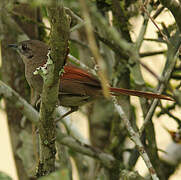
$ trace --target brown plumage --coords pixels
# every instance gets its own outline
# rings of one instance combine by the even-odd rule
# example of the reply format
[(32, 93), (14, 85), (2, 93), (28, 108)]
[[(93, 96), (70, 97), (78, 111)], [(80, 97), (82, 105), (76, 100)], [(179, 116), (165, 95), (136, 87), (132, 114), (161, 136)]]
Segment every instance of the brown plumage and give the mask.
[[(60, 98), (61, 105), (66, 106), (79, 106), (95, 99), (102, 96), (101, 87), (100, 82), (92, 75), (83, 70), (78, 68), (71, 65), (64, 65), (64, 73), (60, 77), (61, 81), (60, 92)], [(39, 94), (41, 94), (42, 90), (43, 83), (42, 79), (40, 75), (34, 75), (33, 73), (37, 67), (41, 66), (46, 63), (47, 59), (48, 47), (45, 43), (37, 40), (30, 40), (21, 42), (16, 45), (9, 45), (9, 46), (17, 49), (19, 53), (22, 58), (25, 65), (25, 75), (28, 82), (31, 87)], [(148, 98), (155, 98), (169, 100), (174, 100), (167, 96), (153, 93), (149, 92), (145, 92), (139, 91), (120, 88), (116, 88), (110, 87), (110, 91), (112, 95), (127, 95), (143, 97)]]

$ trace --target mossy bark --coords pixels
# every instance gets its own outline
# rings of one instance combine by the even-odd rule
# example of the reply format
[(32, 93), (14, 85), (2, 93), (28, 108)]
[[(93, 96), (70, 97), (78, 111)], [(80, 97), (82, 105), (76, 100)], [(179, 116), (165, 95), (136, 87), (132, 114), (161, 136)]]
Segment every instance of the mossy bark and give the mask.
[(40, 159), (37, 173), (37, 177), (47, 175), (55, 170), (55, 156), (56, 152), (55, 145), (56, 134), (55, 131), (54, 112), (56, 105), (58, 101), (58, 97), (59, 87), (61, 86), (60, 79), (60, 73), (62, 68), (65, 63), (66, 58), (68, 50), (69, 30), (70, 22), (68, 17), (65, 12), (63, 5), (57, 1), (52, 1), (52, 4), (48, 8), (49, 17), (51, 25), (50, 41), (51, 53), (49, 59), (51, 62), (47, 68), (48, 74), (43, 77), (44, 81), (43, 89), (41, 98), (40, 117), (39, 127), (40, 139)]

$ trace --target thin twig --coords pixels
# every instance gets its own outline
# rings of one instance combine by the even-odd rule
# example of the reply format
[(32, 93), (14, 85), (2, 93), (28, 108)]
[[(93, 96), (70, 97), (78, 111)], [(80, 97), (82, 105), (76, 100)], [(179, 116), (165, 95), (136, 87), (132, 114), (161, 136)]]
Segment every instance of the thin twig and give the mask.
[[(112, 27), (109, 27), (109, 29), (111, 28), (114, 30), (108, 30), (115, 41), (117, 41), (117, 43), (112, 42), (112, 39), (108, 39), (105, 37), (101, 37), (98, 32), (94, 30), (94, 34), (96, 38), (106, 45), (115, 52), (120, 54), (120, 55), (126, 59), (128, 59), (128, 55), (126, 55), (130, 53), (127, 53), (127, 54), (123, 52), (120, 48), (118, 44), (124, 44), (125, 39), (124, 41), (122, 38), (119, 42), (118, 40), (119, 34), (118, 32), (113, 32), (117, 30)], [(66, 13), (68, 13), (71, 17), (73, 21), (74, 26), (75, 25), (79, 23), (82, 24), (84, 21), (84, 25), (86, 24), (84, 20), (73, 12), (71, 9), (67, 8), (66, 9)], [(105, 24), (105, 27), (103, 27), (107, 30), (106, 28), (108, 28), (106, 22), (100, 22)], [(101, 17), (97, 14), (93, 13), (95, 16), (96, 14), (96, 18), (100, 18)], [(129, 45), (128, 50), (130, 50), (129, 47), (130, 47)], [(121, 47), (125, 47), (123, 46), (125, 45), (121, 46)], [(127, 44), (126, 46), (128, 46)]]
[(157, 10), (153, 16), (151, 17), (154, 19), (156, 19), (161, 13), (165, 8), (163, 5), (162, 7), (161, 7), (158, 9)]
[(95, 158), (101, 161), (101, 162), (105, 167), (109, 168), (113, 167), (115, 159), (113, 156), (107, 153), (105, 153), (91, 146), (73, 138), (70, 136), (64, 134), (59, 131), (57, 133), (57, 138), (56, 138), (58, 142), (69, 147), (75, 151), (79, 152), (85, 155), (87, 155), (91, 157)]
[[(146, 133), (147, 139), (146, 138), (147, 142), (150, 152), (149, 150), (152, 161), (154, 158), (155, 160), (151, 162), (154, 163), (156, 169), (160, 169), (159, 164), (160, 163), (158, 159), (157, 148), (155, 137), (154, 128), (152, 123), (150, 123), (150, 125), (147, 129)], [(144, 38), (148, 25), (149, 18), (148, 16), (144, 16), (144, 21), (135, 44), (136, 52), (139, 53), (141, 46), (143, 42)], [(142, 108), (143, 115), (145, 116), (148, 110), (148, 104), (146, 100), (140, 99), (140, 103)], [(138, 69), (140, 74), (139, 77), (137, 79), (142, 82), (143, 85), (145, 85), (139, 66), (138, 66), (137, 70), (134, 71), (135, 75), (133, 76), (137, 76), (138, 71)], [(134, 159), (133, 163), (131, 163), (131, 166), (135, 165), (138, 155), (136, 151), (135, 152), (131, 154), (130, 159)], [(160, 78), (148, 67), (143, 64), (142, 64), (148, 71), (156, 77), (156, 79), (160, 81)], [(148, 10), (150, 14), (153, 9), (153, 8), (149, 5), (148, 6)], [(142, 135), (140, 138), (143, 142), (143, 144), (145, 140)], [(137, 62), (139, 63), (140, 62), (139, 58), (137, 58)], [(152, 133), (152, 136), (149, 136), (149, 133)], [(158, 172), (161, 178), (163, 176)], [(146, 86), (142, 86), (143, 89)]]
[(11, 14), (15, 16), (17, 16), (24, 21), (30, 23), (38, 25), (40, 27), (42, 27), (48, 30), (49, 30), (51, 29), (43, 24), (43, 23), (35, 21), (35, 20), (24, 15), (18, 13), (14, 11), (10, 11), (10, 15)]
[(165, 50), (161, 50), (161, 51), (147, 52), (139, 53), (139, 56), (142, 58), (150, 56), (158, 55), (166, 53), (166, 51)]
[(161, 82), (163, 80), (152, 70), (150, 70), (152, 69), (145, 64), (139, 60), (138, 62), (142, 65), (142, 67), (146, 70), (152, 75), (154, 76), (152, 77), (155, 77), (158, 82)]
[(82, 68), (89, 72), (95, 76), (97, 76), (97, 75), (96, 71), (90, 68), (83, 63), (78, 59), (72, 55), (70, 54), (68, 54), (68, 58), (70, 58), (68, 59), (70, 62), (70, 59), (81, 67)]
[(132, 127), (130, 122), (126, 116), (122, 108), (118, 103), (116, 98), (114, 97), (113, 96), (112, 100), (114, 104), (115, 108), (117, 111), (119, 115), (124, 123), (132, 141), (134, 142), (137, 147), (138, 150), (146, 165), (148, 169), (153, 180), (159, 180), (159, 179), (154, 168), (153, 167), (149, 158), (142, 143), (141, 142), (140, 138), (138, 133), (134, 131), (134, 129)]
[(39, 121), (39, 115), (37, 111), (25, 100), (16, 92), (11, 88), (3, 82), (0, 79), (0, 95), (8, 100), (22, 113), (30, 120), (31, 120), (31, 122), (37, 125)]
[(70, 29), (70, 33), (71, 32), (75, 31), (83, 27), (84, 25), (85, 27), (85, 22), (82, 22), (74, 26)]
[(90, 47), (85, 43), (77, 39), (73, 38), (70, 37), (70, 41), (79, 45), (85, 48), (90, 49)]
[[(161, 76), (162, 82), (160, 82), (160, 86), (158, 90), (158, 93), (162, 93), (165, 88), (166, 84), (168, 81), (174, 68), (176, 60), (178, 55), (178, 51), (180, 42), (180, 40), (181, 39), (177, 38), (177, 42), (173, 45), (170, 44), (170, 46), (173, 46), (169, 48), (173, 50), (168, 54), (167, 61), (171, 62), (170, 63), (170, 65), (166, 71), (162, 76), (162, 78)], [(140, 130), (140, 134), (142, 134), (146, 126), (150, 120), (153, 115), (154, 112), (156, 108), (158, 103), (158, 99), (154, 99), (146, 116), (143, 124)], [(175, 35), (178, 36), (178, 34)]]
[(83, 19), (76, 14), (69, 8), (65, 7), (65, 11), (71, 18), (71, 23), (73, 23), (73, 25), (80, 24), (78, 23), (83, 23), (84, 22)]
[(89, 11), (89, 9), (85, 0), (79, 0), (81, 8), (82, 8), (82, 13), (86, 22), (85, 25), (86, 32), (89, 44), (90, 44), (90, 48), (95, 59), (97, 65), (100, 67), (98, 71), (98, 74), (100, 78), (101, 86), (102, 84), (103, 93), (106, 98), (109, 98), (110, 96), (108, 84), (107, 74), (106, 65), (102, 58), (100, 54), (96, 43), (94, 34), (93, 29), (91, 22)]
[(169, 41), (167, 37), (158, 26), (155, 22), (154, 20), (150, 15), (147, 10), (145, 6), (143, 4), (143, 9), (144, 11), (150, 19), (155, 26), (163, 37), (168, 44), (169, 42)]
[(144, 38), (145, 41), (151, 41), (161, 43), (165, 43), (167, 42), (162, 39), (160, 39), (148, 38)]
[[(61, 120), (61, 122), (64, 126), (67, 131), (67, 135), (68, 134), (74, 138), (76, 139), (80, 139), (78, 140), (84, 143), (89, 144), (90, 144), (89, 140), (82, 136), (75, 124), (76, 124), (76, 122), (72, 122), (71, 117), (69, 116), (66, 117)], [(63, 107), (59, 107), (61, 106), (57, 107), (55, 111), (57, 119), (59, 117), (60, 117), (67, 112), (67, 108)], [(59, 126), (59, 124), (61, 123), (57, 123), (58, 128)]]

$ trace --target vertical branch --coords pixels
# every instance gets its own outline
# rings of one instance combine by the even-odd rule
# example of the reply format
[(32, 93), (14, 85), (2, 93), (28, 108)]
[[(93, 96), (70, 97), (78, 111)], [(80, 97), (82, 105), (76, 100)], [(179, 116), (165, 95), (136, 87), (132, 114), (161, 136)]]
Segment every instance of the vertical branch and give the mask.
[(56, 151), (55, 146), (55, 133), (54, 112), (58, 97), (60, 74), (61, 70), (65, 62), (66, 57), (68, 49), (69, 29), (70, 23), (68, 17), (65, 12), (63, 5), (56, 0), (52, 2), (48, 10), (51, 26), (50, 42), (51, 52), (48, 53), (48, 59), (46, 64), (47, 66), (47, 71), (45, 74), (41, 74), (43, 78), (44, 82), (41, 100), (40, 117), (39, 129), (40, 137), (40, 159), (37, 174), (37, 176), (41, 176), (46, 175), (50, 173), (55, 170), (55, 155)]
[[(168, 49), (167, 62), (163, 71), (164, 71), (162, 77), (161, 76), (162, 81), (159, 86), (158, 90), (159, 91), (157, 92), (161, 94), (164, 90), (171, 76), (171, 74), (173, 70), (174, 69), (178, 54), (179, 47), (181, 43), (180, 36), (180, 34), (176, 33), (172, 39), (173, 43), (172, 41), (168, 46)], [(148, 112), (147, 113), (145, 118), (144, 123), (141, 128), (140, 131), (140, 133), (143, 133), (144, 130), (147, 125), (152, 117), (156, 108), (158, 103), (158, 99), (154, 99), (150, 107)]]
[[(162, 173), (161, 166), (158, 155), (157, 150), (157, 146), (156, 142), (155, 135), (154, 127), (152, 121), (150, 121), (149, 124), (145, 130), (146, 134), (147, 146), (147, 152), (153, 165), (155, 168), (159, 177), (162, 179), (164, 179), (164, 173)], [(138, 54), (144, 38), (144, 36), (145, 34), (147, 29), (149, 18), (147, 15), (145, 15), (141, 30), (140, 31), (137, 39), (135, 45), (135, 49)], [(139, 86), (141, 85), (137, 83), (138, 81), (139, 80), (135, 81), (140, 89), (140, 90), (144, 90), (145, 88), (145, 83), (141, 72), (139, 63), (143, 65), (139, 59), (137, 59), (138, 64), (135, 65), (132, 69), (133, 76), (136, 80), (137, 75), (138, 77), (140, 82), (142, 82), (142, 86)], [(149, 105), (148, 102), (141, 98), (140, 97), (140, 102), (143, 114), (144, 118), (145, 117), (148, 110)], [(130, 164), (131, 166), (135, 165), (136, 162), (139, 154), (138, 153), (136, 150), (135, 153), (132, 153), (130, 159)], [(151, 12), (153, 8), (148, 4), (147, 6), (148, 12), (149, 13)], [(142, 135), (141, 139), (144, 139)], [(143, 140), (142, 143), (145, 143)], [(139, 77), (138, 75), (139, 73)]]
[(100, 68), (100, 70), (98, 70), (98, 74), (100, 78), (101, 84), (103, 89), (103, 93), (105, 97), (109, 97), (110, 96), (109, 93), (108, 82), (107, 78), (106, 67), (105, 63), (102, 58), (98, 50), (98, 49), (93, 32), (93, 28), (91, 24), (91, 18), (90, 20), (89, 10), (88, 8), (85, 0), (79, 0), (82, 10), (83, 15), (85, 20), (87, 23), (85, 25), (87, 36), (90, 46), (90, 48), (97, 64)]

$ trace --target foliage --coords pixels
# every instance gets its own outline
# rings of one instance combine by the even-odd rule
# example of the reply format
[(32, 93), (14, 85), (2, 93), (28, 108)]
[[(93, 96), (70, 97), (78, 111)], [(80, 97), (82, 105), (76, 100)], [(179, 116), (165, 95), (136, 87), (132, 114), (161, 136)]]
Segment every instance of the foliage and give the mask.
[[(79, 61), (72, 60), (66, 60), (74, 63), (74, 65), (81, 64), (88, 66), (87, 69), (95, 69), (103, 85), (98, 69), (106, 69), (104, 78), (109, 80), (111, 86), (135, 89), (142, 91), (150, 91), (165, 94), (173, 97), (175, 101), (168, 103), (158, 100), (139, 99), (140, 109), (143, 115), (144, 123), (138, 129), (138, 122), (140, 117), (136, 117), (136, 111), (138, 107), (134, 105), (128, 96), (121, 96), (116, 98), (121, 109), (121, 113), (115, 111), (115, 100), (111, 101), (103, 98), (82, 107), (79, 111), (84, 114), (88, 122), (90, 138), (85, 141), (76, 125), (74, 121), (70, 123), (69, 116), (57, 124), (57, 137), (51, 141), (57, 141), (57, 153), (55, 167), (55, 172), (51, 172), (48, 176), (41, 177), (40, 180), (53, 179), (72, 179), (72, 161), (70, 161), (70, 156), (76, 165), (80, 180), (87, 179), (146, 179), (146, 176), (142, 178), (134, 169), (139, 157), (142, 156), (149, 170), (148, 176), (152, 176), (153, 179), (157, 179), (156, 175), (163, 180), (169, 179), (180, 163), (173, 164), (169, 162), (165, 162), (158, 154), (157, 139), (153, 119), (155, 113), (155, 109), (159, 107), (156, 115), (159, 117), (166, 115), (170, 117), (170, 121), (175, 121), (178, 127), (178, 132), (168, 131), (174, 142), (181, 142), (176, 138), (180, 137), (180, 129), (181, 125), (180, 120), (174, 113), (181, 106), (181, 63), (179, 55), (181, 39), (180, 36), (180, 11), (179, 6), (181, 2), (174, 0), (172, 7), (169, 0), (161, 1), (117, 0), (71, 0), (62, 2), (66, 8), (66, 17), (68, 22), (71, 18), (71, 29), (69, 41), (69, 53), (75, 58), (79, 59)], [(33, 35), (32, 38), (54, 43), (59, 39), (60, 27), (56, 20), (52, 21), (49, 20), (50, 15), (49, 6), (54, 1), (30, 0), (32, 1), (22, 0), (16, 2), (10, 1), (11, 5), (4, 8), (0, 7), (3, 11), (0, 15), (0, 36), (9, 43), (13, 40), (18, 40), (26, 35), (30, 37), (29, 33)], [(4, 97), (8, 99), (6, 109), (10, 126), (11, 140), (13, 145), (16, 164), (19, 174), (20, 180), (25, 173), (27, 178), (34, 177), (37, 163), (35, 158), (41, 149), (39, 150), (37, 134), (31, 135), (31, 124), (19, 115), (16, 116), (12, 115), (19, 101), (14, 106), (9, 102), (14, 102), (1, 91), (2, 86), (0, 83), (0, 98)], [(14, 67), (23, 67), (19, 64), (10, 66), (11, 62), (7, 65), (5, 59), (18, 58), (13, 54), (7, 58), (7, 54), (10, 55), (3, 40), (2, 43), (2, 57), (3, 65), (1, 69), (0, 78), (14, 88), (21, 94), (21, 92), (29, 92), (27, 85), (19, 87), (19, 83), (25, 78), (20, 70), (16, 75)], [(151, 62), (153, 57), (158, 54), (162, 54), (165, 60), (163, 70), (159, 74), (153, 69), (144, 63), (143, 58), (147, 58)], [(166, 49), (151, 51), (153, 44), (148, 45), (148, 51), (143, 53), (141, 49), (146, 41), (148, 43), (153, 42), (159, 45), (164, 44)], [(157, 21), (157, 17), (169, 12), (173, 14), (173, 21), (169, 25), (165, 20)], [(31, 15), (19, 11), (15, 11), (15, 7), (20, 6), (26, 4), (33, 12)], [(52, 41), (48, 25), (52, 23), (56, 24), (57, 35)], [(137, 36), (133, 38), (135, 33), (134, 24), (138, 17), (142, 19), (142, 24)], [(154, 25), (157, 37), (151, 39), (147, 33), (150, 24)], [(144, 79), (143, 69), (158, 83), (152, 84)], [(127, 139), (129, 136), (135, 143), (134, 147), (129, 148)], [(13, 118), (17, 118), (16, 123), (17, 127), (13, 130)], [(98, 52), (100, 59), (96, 58), (94, 50)], [(11, 23), (7, 24), (9, 21), (17, 24), (10, 27)], [(30, 31), (26, 29), (27, 24), (31, 26)], [(95, 40), (95, 47), (92, 47), (91, 42)], [(23, 95), (25, 99), (30, 99), (30, 95), (28, 96)], [(35, 130), (34, 132), (40, 133), (40, 128)], [(125, 161), (126, 152), (129, 160)], [(89, 31), (90, 26), (94, 31)], [(55, 150), (49, 154), (55, 154)], [(24, 168), (21, 175), (21, 167)], [(178, 13), (173, 12), (176, 8)], [(46, 94), (43, 99), (47, 100)], [(61, 4), (61, 0), (56, 2)], [(97, 69), (97, 64), (101, 66)], [(62, 43), (66, 42), (63, 38)], [(33, 13), (37, 15), (32, 17)], [(99, 63), (101, 58), (103, 62)], [(14, 71), (14, 74), (8, 73)], [(64, 53), (59, 56), (63, 57)], [(61, 44), (57, 47), (61, 48)], [(40, 109), (35, 107), (37, 111)], [(179, 161), (179, 157), (175, 157)], [(41, 164), (36, 168), (40, 168)]]

